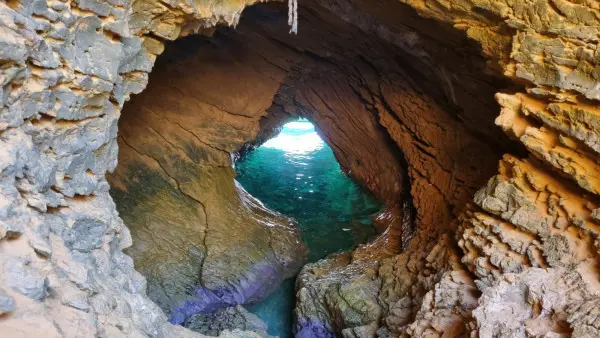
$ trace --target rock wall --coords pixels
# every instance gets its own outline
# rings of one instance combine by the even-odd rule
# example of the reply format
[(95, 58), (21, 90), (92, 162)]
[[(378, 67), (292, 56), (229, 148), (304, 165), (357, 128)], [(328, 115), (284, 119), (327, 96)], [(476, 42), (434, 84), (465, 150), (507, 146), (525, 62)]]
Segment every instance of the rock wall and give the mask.
[[(165, 315), (146, 295), (146, 280), (134, 269), (132, 259), (121, 251), (131, 245), (130, 233), (118, 215), (105, 178), (106, 171), (113, 171), (117, 163), (117, 124), (122, 106), (131, 93), (138, 93), (144, 89), (157, 54), (163, 52), (162, 41), (221, 22), (235, 23), (246, 3), (242, 1), (231, 2), (211, 1), (203, 3), (144, 1), (5, 1), (0, 4), (0, 105), (0, 292), (1, 298), (0, 335), (8, 337), (108, 336), (112, 337), (173, 336), (177, 337), (198, 336), (167, 323)], [(247, 337), (258, 336), (248, 332)]]
[[(482, 337), (559, 335), (579, 337), (598, 336), (599, 327), (593, 322), (597, 315), (594, 305), (598, 303), (598, 240), (597, 199), (594, 180), (598, 153), (594, 149), (597, 76), (595, 72), (597, 39), (597, 10), (591, 3), (559, 1), (510, 2), (506, 1), (405, 1), (421, 15), (450, 24), (477, 42), (488, 60), (486, 72), (504, 75), (516, 84), (509, 93), (495, 95), (502, 109), (496, 122), (509, 136), (524, 145), (530, 155), (505, 155), (499, 166), (499, 174), (491, 179), (486, 186), (475, 194), (473, 200), (450, 226), (449, 237), (434, 234), (426, 222), (420, 222), (421, 229), (403, 254), (382, 261), (376, 273), (369, 273), (357, 252), (349, 264), (325, 274), (320, 266), (306, 266), (300, 275), (325, 280), (344, 271), (383, 280), (370, 294), (382, 308), (383, 323), (365, 314), (374, 312), (357, 301), (350, 311), (342, 305), (332, 305), (332, 299), (347, 299), (348, 290), (337, 296), (332, 291), (320, 297), (326, 309), (325, 328), (349, 336), (373, 335), (376, 329), (379, 336), (448, 336), (477, 335)], [(347, 282), (335, 284), (361, 292), (367, 283), (355, 287)], [(365, 13), (380, 12), (378, 8), (367, 9), (358, 2), (351, 3)], [(339, 322), (340, 313), (342, 318), (359, 318), (358, 322)], [(359, 25), (363, 30), (372, 27), (363, 23)], [(359, 17), (347, 13), (346, 20)], [(316, 325), (315, 333), (324, 327)], [(419, 33), (427, 36), (428, 29)], [(385, 19), (395, 14), (384, 14)], [(413, 197), (418, 194), (413, 187)]]
[(119, 213), (131, 231), (134, 245), (126, 251), (135, 261), (137, 269), (148, 279), (148, 296), (164, 310), (172, 323), (182, 324), (193, 315), (212, 312), (218, 309), (261, 300), (274, 291), (281, 281), (298, 273), (306, 258), (306, 249), (301, 241), (294, 221), (267, 209), (234, 181), (232, 154), (257, 137), (260, 117), (265, 116), (283, 76), (278, 70), (255, 70), (243, 64), (243, 59), (207, 39), (196, 38), (170, 45), (155, 66), (148, 89), (126, 105), (119, 123), (119, 166), (108, 178)]
[[(290, 221), (265, 209), (234, 182), (231, 158), (233, 153), (242, 151), (257, 138), (297, 115), (312, 118), (336, 150), (338, 157), (365, 184), (392, 205), (399, 202), (404, 176), (394, 148), (380, 131), (377, 119), (363, 106), (362, 110), (347, 109), (348, 118), (340, 119), (342, 102), (320, 99), (319, 95), (334, 95), (337, 90), (341, 99), (352, 100), (353, 106), (361, 104), (361, 97), (355, 94), (351, 85), (338, 85), (347, 81), (347, 74), (342, 73), (335, 79), (320, 83), (313, 80), (331, 72), (330, 66), (273, 43), (261, 42), (254, 27), (236, 32), (217, 32), (213, 38), (190, 37), (169, 45), (155, 66), (148, 88), (126, 105), (119, 123), (119, 166), (109, 180), (120, 215), (131, 230), (134, 244), (126, 252), (133, 257), (137, 269), (148, 279), (148, 296), (166, 312), (172, 322), (200, 329), (201, 326), (190, 323), (191, 317), (223, 307), (258, 301), (270, 293), (283, 279), (296, 274), (303, 262), (303, 247), (298, 243), (297, 230), (289, 226)], [(282, 6), (249, 11), (248, 16), (271, 15), (285, 26), (285, 14)], [(301, 68), (319, 69), (321, 75), (310, 79), (311, 86), (300, 88)], [(280, 109), (292, 98), (297, 102), (308, 102), (300, 111)], [(379, 150), (379, 157), (370, 156), (370, 148), (375, 145)], [(317, 21), (322, 27), (333, 33), (330, 23)], [(297, 40), (297, 44), (312, 44), (311, 39)], [(257, 55), (258, 50), (269, 55)], [(248, 19), (243, 26), (252, 25)], [(335, 118), (344, 122), (330, 122)]]
[[(166, 155), (174, 151), (161, 151), (163, 141), (158, 138), (146, 141), (132, 135), (146, 135), (148, 131), (136, 130), (135, 125), (146, 126), (142, 118), (129, 117), (129, 109), (178, 116), (186, 127), (202, 126), (203, 143), (214, 144), (215, 130), (229, 137), (227, 141), (218, 139), (226, 150), (238, 137), (242, 123), (233, 129), (219, 123), (221, 116), (243, 115), (253, 122), (266, 110), (268, 114), (260, 123), (258, 133), (256, 124), (247, 124), (254, 135), (269, 135), (272, 128), (294, 116), (308, 117), (315, 122), (319, 131), (332, 147), (343, 168), (390, 206), (390, 212), (380, 220), (388, 229), (379, 240), (351, 255), (343, 255), (333, 263), (323, 262), (303, 269), (298, 286), (297, 331), (307, 337), (316, 334), (374, 335), (378, 329), (399, 332), (412, 322), (428, 291), (441, 281), (465, 291), (466, 303), (475, 304), (478, 292), (468, 272), (464, 269), (448, 277), (443, 276), (444, 271), (460, 264), (458, 252), (445, 252), (454, 245), (449, 237), (439, 238), (452, 227), (453, 212), (461, 209), (494, 171), (501, 154), (497, 148), (511, 149), (512, 145), (483, 140), (475, 125), (480, 120), (492, 125), (495, 116), (491, 109), (477, 120), (458, 121), (451, 96), (446, 96), (438, 87), (421, 85), (419, 80), (429, 75), (395, 61), (406, 57), (405, 51), (389, 41), (372, 35), (338, 18), (320, 6), (317, 10), (300, 9), (300, 17), (306, 25), (301, 36), (291, 37), (279, 28), (285, 26), (285, 7), (270, 5), (249, 9), (237, 30), (218, 30), (210, 40), (192, 37), (169, 45), (164, 64), (157, 66), (148, 90), (132, 101), (124, 113), (124, 143), (134, 140), (170, 165)], [(504, 82), (480, 73), (477, 81), (499, 88)], [(206, 102), (210, 103), (209, 111), (215, 111), (211, 120), (203, 120)], [(261, 100), (274, 95), (273, 104), (269, 109)], [(457, 315), (448, 319), (454, 323), (462, 321), (462, 317)], [(394, 257), (408, 247), (410, 255)], [(490, 105), (493, 97), (491, 91), (489, 97), (480, 99)], [(136, 176), (125, 170), (118, 175), (125, 177)], [(408, 272), (408, 263), (419, 266)], [(171, 134), (183, 134), (177, 126)], [(153, 128), (167, 129), (155, 122)], [(470, 50), (476, 48), (463, 41)], [(139, 239), (142, 249), (145, 239)], [(123, 159), (131, 156), (123, 152)]]
[[(596, 65), (598, 11), (591, 3), (559, 1), (536, 1), (528, 3), (464, 1), (456, 4), (410, 2), (421, 14), (451, 23), (479, 43), (485, 55), (496, 63), (492, 69), (520, 84), (519, 93), (496, 94), (496, 98), (502, 107), (496, 122), (508, 135), (522, 143), (530, 154), (526, 159), (505, 155), (499, 166), (499, 174), (474, 196), (473, 203), (458, 219), (457, 241), (464, 254), (460, 259), (477, 278), (477, 285), (484, 292), (473, 315), (481, 336), (493, 336), (501, 333), (518, 336), (562, 334), (584, 337), (598, 336), (599, 327), (588, 320), (596, 315), (592, 304), (598, 303), (598, 220), (593, 217), (599, 202), (594, 181), (598, 153), (593, 146), (596, 129), (593, 121), (598, 99)], [(516, 289), (527, 290), (517, 294), (507, 306), (514, 310), (509, 314), (496, 312), (502, 294), (515, 293)], [(560, 300), (551, 298), (557, 293), (563, 294)]]

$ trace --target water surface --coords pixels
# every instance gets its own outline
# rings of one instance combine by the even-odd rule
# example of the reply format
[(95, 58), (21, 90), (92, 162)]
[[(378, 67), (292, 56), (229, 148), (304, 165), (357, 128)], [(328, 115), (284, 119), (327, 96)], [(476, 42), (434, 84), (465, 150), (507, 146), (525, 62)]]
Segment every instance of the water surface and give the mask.
[[(236, 163), (237, 179), (247, 191), (260, 200), (268, 207), (296, 219), (301, 229), (302, 239), (310, 250), (309, 261), (314, 262), (332, 253), (352, 249), (358, 244), (366, 242), (374, 233), (369, 216), (383, 209), (383, 205), (378, 202), (343, 173), (331, 149), (316, 132), (313, 124), (305, 119), (285, 124), (279, 136), (271, 139)], [(245, 306), (249, 311), (255, 313), (269, 325), (269, 334), (285, 338), (291, 338), (292, 312), (294, 305), (294, 280), (290, 279), (284, 282), (275, 293), (260, 303)]]

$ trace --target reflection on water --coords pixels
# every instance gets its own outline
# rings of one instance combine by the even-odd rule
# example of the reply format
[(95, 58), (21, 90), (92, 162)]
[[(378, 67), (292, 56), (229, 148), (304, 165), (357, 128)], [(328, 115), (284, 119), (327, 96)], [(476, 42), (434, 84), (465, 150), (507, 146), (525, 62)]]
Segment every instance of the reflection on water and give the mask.
[[(237, 164), (238, 180), (249, 192), (270, 208), (296, 219), (302, 231), (302, 238), (310, 250), (309, 261), (316, 261), (331, 253), (348, 250), (365, 241), (374, 234), (369, 216), (381, 210), (382, 206), (347, 177), (341, 170), (330, 147), (320, 138), (312, 124), (304, 119), (285, 125), (277, 137), (269, 140)], [(291, 337), (292, 311), (294, 304), (294, 280), (288, 280), (271, 296), (261, 303), (245, 306), (248, 310), (258, 315), (268, 324), (270, 334), (286, 338)]]

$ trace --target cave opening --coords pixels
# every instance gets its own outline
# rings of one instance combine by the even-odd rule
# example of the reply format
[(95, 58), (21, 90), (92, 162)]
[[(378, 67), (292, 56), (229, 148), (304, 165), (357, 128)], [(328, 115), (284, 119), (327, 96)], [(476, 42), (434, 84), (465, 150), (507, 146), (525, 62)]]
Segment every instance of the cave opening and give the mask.
[(302, 239), (309, 249), (308, 261), (313, 262), (323, 258), (329, 254), (350, 249), (359, 244), (365, 243), (376, 233), (370, 216), (381, 211), (386, 207), (355, 183), (341, 169), (332, 150), (320, 137), (311, 122), (305, 119), (284, 124), (280, 133), (243, 157), (235, 166), (237, 174), (236, 179), (247, 191), (271, 209), (296, 219), (300, 225)]
[[(308, 262), (316, 262), (330, 254), (353, 249), (360, 244), (366, 243), (377, 235), (373, 220), (386, 207), (355, 183), (341, 169), (332, 150), (319, 135), (311, 122), (305, 119), (299, 119), (283, 125), (279, 134), (270, 139), (238, 160), (235, 166), (237, 174), (236, 179), (249, 193), (265, 204), (268, 208), (294, 218), (298, 223), (301, 237), (309, 251)], [(267, 324), (269, 334), (283, 338), (291, 338), (293, 325), (293, 308), (295, 304), (295, 294), (294, 289), (295, 277), (284, 281), (272, 295), (259, 303), (245, 305), (246, 309), (255, 314)]]
[[(109, 177), (112, 198), (134, 241), (126, 251), (147, 281), (148, 297), (162, 309), (170, 322), (213, 337), (233, 329), (305, 338), (343, 336), (346, 329), (356, 330), (355, 336), (378, 329), (383, 319), (381, 291), (380, 265), (408, 249), (423, 255), (435, 245), (455, 248), (443, 241), (428, 241), (449, 231), (454, 215), (494, 171), (503, 149), (511, 148), (493, 127), (493, 93), (502, 83), (491, 77), (478, 78), (483, 61), (469, 54), (474, 47), (455, 35), (449, 35), (462, 49), (435, 51), (440, 59), (458, 64), (452, 78), (412, 50), (421, 44), (409, 33), (401, 33), (403, 45), (387, 34), (374, 37), (367, 28), (353, 25), (319, 5), (299, 8), (299, 16), (304, 28), (299, 35), (287, 35), (287, 8), (281, 4), (257, 4), (246, 9), (237, 28), (200, 29), (193, 35), (168, 43), (155, 64), (146, 89), (127, 103), (119, 120), (119, 165)], [(345, 319), (322, 318), (328, 311), (340, 311)], [(473, 91), (486, 94), (474, 98)], [(472, 61), (469, 68), (460, 65)]]

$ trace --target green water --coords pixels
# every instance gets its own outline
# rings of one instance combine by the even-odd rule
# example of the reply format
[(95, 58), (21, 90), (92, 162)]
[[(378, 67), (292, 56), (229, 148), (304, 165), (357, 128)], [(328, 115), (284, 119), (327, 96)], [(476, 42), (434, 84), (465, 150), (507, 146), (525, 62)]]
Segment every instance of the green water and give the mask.
[[(384, 207), (357, 185), (341, 171), (330, 147), (318, 136), (312, 123), (305, 120), (285, 124), (280, 134), (250, 153), (236, 164), (237, 178), (244, 188), (270, 208), (296, 219), (302, 231), (302, 239), (310, 250), (309, 261), (314, 262), (331, 253), (348, 250), (366, 241), (375, 234), (369, 217)], [(294, 280), (290, 279), (284, 282), (274, 294), (260, 303), (245, 306), (249, 311), (255, 313), (269, 325), (269, 334), (285, 338), (292, 338), (292, 310), (294, 306)]]

